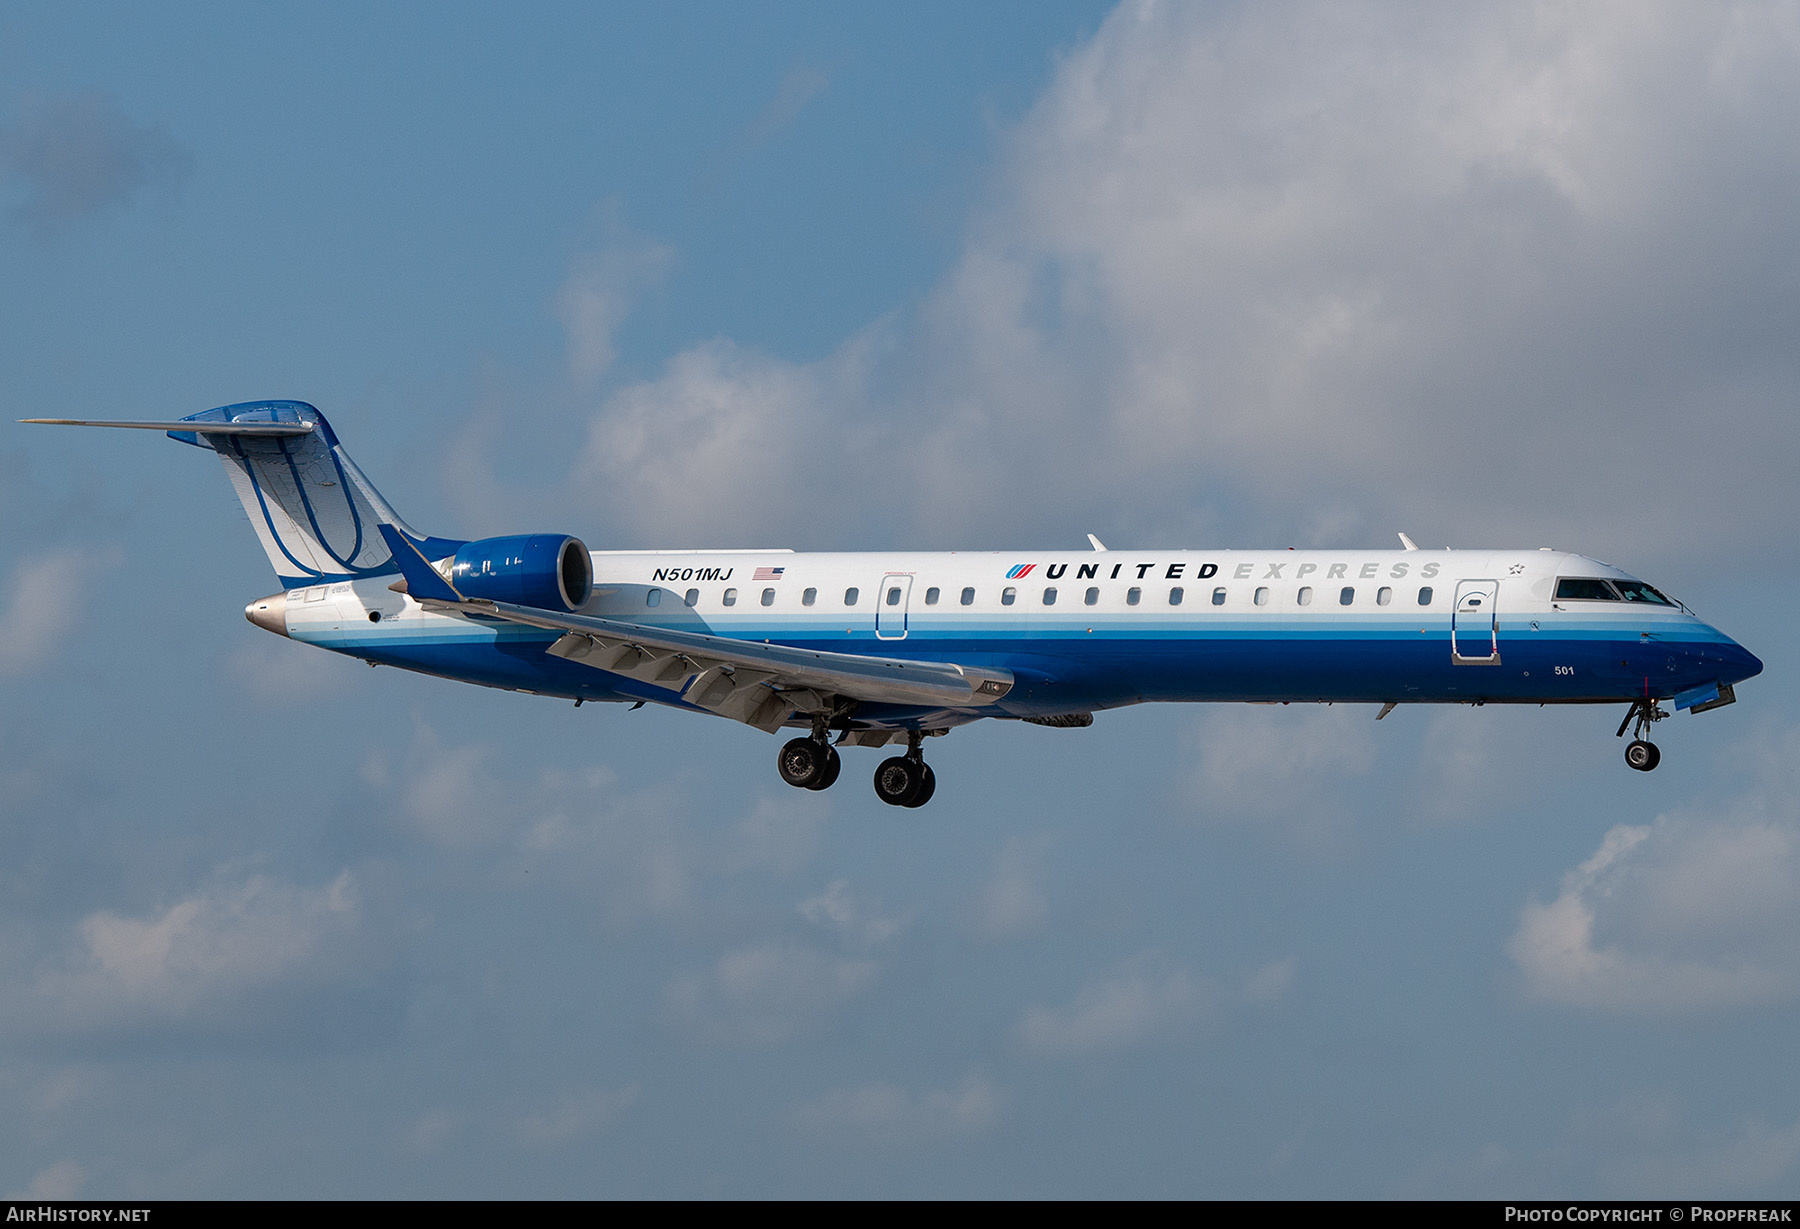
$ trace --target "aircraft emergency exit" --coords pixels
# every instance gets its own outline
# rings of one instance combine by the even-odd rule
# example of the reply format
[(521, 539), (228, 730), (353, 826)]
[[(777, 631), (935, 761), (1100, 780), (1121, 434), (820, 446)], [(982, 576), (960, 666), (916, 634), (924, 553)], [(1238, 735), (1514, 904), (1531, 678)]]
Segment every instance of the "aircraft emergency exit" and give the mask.
[(216, 408), (173, 422), (24, 421), (155, 430), (218, 454), (283, 588), (245, 608), (251, 623), (280, 635), (365, 660), (497, 688), (574, 700), (660, 704), (729, 718), (764, 730), (803, 729), (778, 751), (779, 775), (797, 788), (828, 789), (840, 772), (839, 746), (905, 745), (874, 772), (875, 793), (891, 806), (923, 806), (937, 786), (921, 752), (925, 738), (989, 716), (1063, 728), (1091, 725), (1095, 711), (1147, 702), (1316, 702), (1398, 704), (1431, 703), (1624, 704), (1630, 767), (1649, 772), (1661, 754), (1643, 735), (1673, 707), (1700, 713), (1735, 701), (1734, 685), (1761, 672), (1758, 658), (1647, 583), (1603, 562), (1553, 550), (1420, 551), (1402, 533), (1402, 551), (1113, 551), (1058, 552), (890, 554), (731, 550), (593, 551), (570, 534), (537, 534), (464, 541), (425, 536), (408, 527), (351, 460), (323, 415), (304, 401), (259, 401)]

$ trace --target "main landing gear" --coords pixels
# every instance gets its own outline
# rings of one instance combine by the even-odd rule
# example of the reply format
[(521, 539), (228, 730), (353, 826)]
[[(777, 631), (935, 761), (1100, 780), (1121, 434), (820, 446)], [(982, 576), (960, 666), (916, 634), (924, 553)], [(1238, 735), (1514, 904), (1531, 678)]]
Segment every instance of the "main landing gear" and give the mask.
[(821, 738), (802, 737), (791, 740), (782, 747), (778, 757), (778, 769), (783, 780), (794, 786), (811, 790), (825, 790), (836, 781), (841, 769), (841, 759), (837, 750)]
[[(935, 774), (922, 758), (922, 733), (914, 731), (907, 734), (908, 748), (906, 754), (884, 760), (875, 772), (874, 786), (877, 797), (890, 805), (914, 808), (923, 806), (935, 793)], [(778, 771), (785, 782), (799, 788), (824, 791), (835, 782), (842, 767), (838, 751), (827, 742), (824, 722), (819, 722), (812, 735), (793, 739), (783, 745), (778, 755)]]
[(1639, 771), (1648, 772), (1656, 768), (1661, 758), (1660, 749), (1643, 737), (1651, 725), (1669, 715), (1656, 700), (1635, 700), (1617, 730), (1616, 737), (1622, 737), (1635, 720), (1633, 739), (1626, 747), (1625, 758), (1630, 767)]
[(936, 783), (933, 771), (923, 760), (920, 748), (922, 737), (916, 730), (908, 733), (908, 750), (905, 755), (888, 758), (877, 768), (874, 778), (876, 796), (889, 805), (915, 808), (923, 806), (934, 795)]

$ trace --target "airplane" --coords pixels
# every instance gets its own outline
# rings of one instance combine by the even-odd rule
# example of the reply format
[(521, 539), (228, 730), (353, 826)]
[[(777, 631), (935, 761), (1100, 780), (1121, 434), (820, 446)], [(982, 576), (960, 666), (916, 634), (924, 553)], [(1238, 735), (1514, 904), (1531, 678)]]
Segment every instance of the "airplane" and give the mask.
[(1624, 756), (1633, 770), (1653, 771), (1662, 756), (1644, 735), (1674, 707), (1700, 713), (1735, 702), (1735, 685), (1761, 672), (1760, 659), (1643, 580), (1584, 556), (1550, 549), (1422, 551), (1402, 532), (1402, 550), (1110, 551), (1092, 534), (1087, 552), (796, 553), (790, 550), (593, 551), (571, 534), (528, 534), (466, 541), (421, 535), (402, 520), (345, 452), (326, 417), (305, 401), (266, 400), (223, 406), (173, 421), (20, 420), (35, 423), (155, 430), (218, 455), (283, 587), (246, 606), (246, 618), (272, 633), (378, 664), (562, 700), (652, 703), (729, 718), (766, 731), (805, 730), (779, 748), (777, 771), (790, 786), (823, 791), (840, 775), (839, 746), (905, 746), (875, 769), (874, 790), (884, 804), (919, 808), (934, 795), (937, 779), (921, 753), (925, 739), (986, 717), (1054, 727), (1089, 727), (1097, 711), (1148, 702), (1374, 703), (1383, 719), (1399, 704), (1628, 704), (1616, 736), (1634, 730)]

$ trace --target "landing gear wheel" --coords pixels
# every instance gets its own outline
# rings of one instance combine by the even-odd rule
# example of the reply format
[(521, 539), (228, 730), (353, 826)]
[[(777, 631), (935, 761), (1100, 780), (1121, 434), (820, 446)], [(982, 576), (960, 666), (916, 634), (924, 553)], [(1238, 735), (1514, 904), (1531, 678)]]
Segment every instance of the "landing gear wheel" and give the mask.
[(826, 765), (819, 779), (804, 788), (816, 791), (828, 789), (838, 778), (842, 765), (841, 757), (834, 747), (825, 744)]
[(877, 796), (885, 803), (896, 806), (914, 806), (924, 788), (929, 771), (922, 761), (916, 761), (903, 757), (893, 757), (881, 762), (874, 775), (874, 786)]
[(835, 776), (831, 766), (836, 754), (827, 744), (810, 738), (794, 738), (783, 746), (778, 756), (778, 771), (785, 782), (796, 787), (813, 789), (824, 788), (819, 783), (829, 773)]
[(1626, 748), (1625, 757), (1629, 766), (1638, 771), (1648, 772), (1656, 768), (1660, 761), (1660, 751), (1653, 743), (1640, 739), (1634, 739)]
[(922, 807), (930, 800), (935, 791), (936, 783), (935, 774), (928, 764), (921, 762), (917, 765), (921, 773), (922, 780), (916, 797), (902, 805), (912, 808)]

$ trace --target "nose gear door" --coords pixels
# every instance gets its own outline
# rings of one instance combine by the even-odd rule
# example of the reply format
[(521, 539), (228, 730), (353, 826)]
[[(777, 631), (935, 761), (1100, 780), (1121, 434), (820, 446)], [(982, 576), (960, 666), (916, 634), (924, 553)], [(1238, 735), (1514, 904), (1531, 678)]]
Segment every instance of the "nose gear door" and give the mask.
[(1459, 581), (1452, 617), (1452, 662), (1458, 665), (1500, 665), (1497, 635), (1497, 579)]

